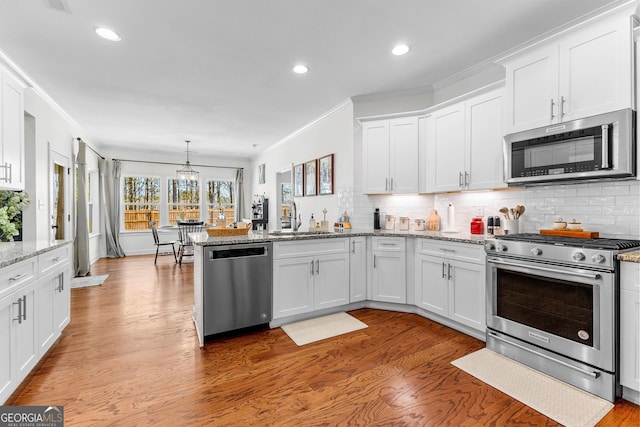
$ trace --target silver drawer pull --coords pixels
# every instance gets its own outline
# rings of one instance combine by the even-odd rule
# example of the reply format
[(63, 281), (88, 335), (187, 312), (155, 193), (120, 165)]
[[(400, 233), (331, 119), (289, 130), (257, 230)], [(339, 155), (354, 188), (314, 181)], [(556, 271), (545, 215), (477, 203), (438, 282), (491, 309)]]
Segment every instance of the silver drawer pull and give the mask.
[(10, 278), (9, 277), (9, 281), (15, 281), (19, 280), (24, 277), (28, 275), (28, 273), (24, 273), (22, 274), (21, 274), (14, 276)]
[(58, 257), (53, 258), (52, 261), (53, 262), (57, 262), (62, 258), (58, 256)]

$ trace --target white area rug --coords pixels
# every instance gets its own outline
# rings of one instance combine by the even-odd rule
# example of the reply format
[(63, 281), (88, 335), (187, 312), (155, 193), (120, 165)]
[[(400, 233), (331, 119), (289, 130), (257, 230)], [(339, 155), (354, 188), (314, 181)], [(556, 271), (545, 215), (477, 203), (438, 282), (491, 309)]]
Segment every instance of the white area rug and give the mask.
[(339, 313), (285, 325), (281, 327), (293, 341), (299, 346), (307, 344), (369, 327), (364, 323), (346, 313)]
[(452, 364), (457, 367), (557, 422), (568, 427), (593, 427), (614, 407), (612, 403), (553, 378), (485, 348), (453, 361)]
[(71, 284), (71, 288), (78, 288), (92, 286), (102, 285), (106, 279), (107, 279), (108, 275), (102, 275), (98, 276), (94, 276), (76, 277), (72, 279)]

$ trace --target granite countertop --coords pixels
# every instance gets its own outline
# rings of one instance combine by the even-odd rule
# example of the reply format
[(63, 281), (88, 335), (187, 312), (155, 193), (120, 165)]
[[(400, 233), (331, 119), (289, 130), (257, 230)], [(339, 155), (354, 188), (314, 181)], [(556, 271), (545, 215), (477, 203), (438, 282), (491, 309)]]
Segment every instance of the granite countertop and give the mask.
[(473, 235), (467, 232), (453, 233), (446, 233), (430, 231), (385, 231), (363, 230), (354, 230), (345, 232), (285, 232), (250, 231), (248, 235), (236, 236), (211, 237), (205, 232), (194, 234), (190, 234), (195, 244), (201, 246), (212, 246), (251, 243), (305, 240), (364, 236), (403, 237), (412, 237), (451, 241), (452, 242), (465, 243), (483, 245), (485, 240), (485, 235)]
[(618, 259), (621, 261), (627, 262), (631, 262), (640, 263), (640, 251), (632, 251), (634, 252), (629, 252), (621, 254), (618, 255)]
[(44, 240), (40, 241), (10, 242), (0, 243), (0, 269), (23, 260), (46, 252), (73, 242), (63, 240), (47, 241)]

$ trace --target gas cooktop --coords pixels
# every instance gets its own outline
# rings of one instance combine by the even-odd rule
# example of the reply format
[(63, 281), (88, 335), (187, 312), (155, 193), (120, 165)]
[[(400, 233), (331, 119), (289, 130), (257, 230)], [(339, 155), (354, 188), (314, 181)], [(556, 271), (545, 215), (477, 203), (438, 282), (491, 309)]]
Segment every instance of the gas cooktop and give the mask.
[(553, 245), (585, 248), (594, 249), (613, 250), (617, 251), (640, 247), (640, 240), (602, 238), (580, 238), (557, 236), (544, 235), (533, 233), (521, 233), (519, 234), (497, 235), (493, 236), (495, 239), (545, 244)]

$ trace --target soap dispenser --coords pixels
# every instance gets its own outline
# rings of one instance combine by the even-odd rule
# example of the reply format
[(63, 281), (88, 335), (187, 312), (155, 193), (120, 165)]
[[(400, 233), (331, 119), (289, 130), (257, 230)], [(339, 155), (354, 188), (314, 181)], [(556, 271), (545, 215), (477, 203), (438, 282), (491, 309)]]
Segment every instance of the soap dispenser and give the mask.
[(309, 221), (309, 231), (314, 231), (316, 227), (315, 219), (313, 214), (311, 214), (311, 217)]

